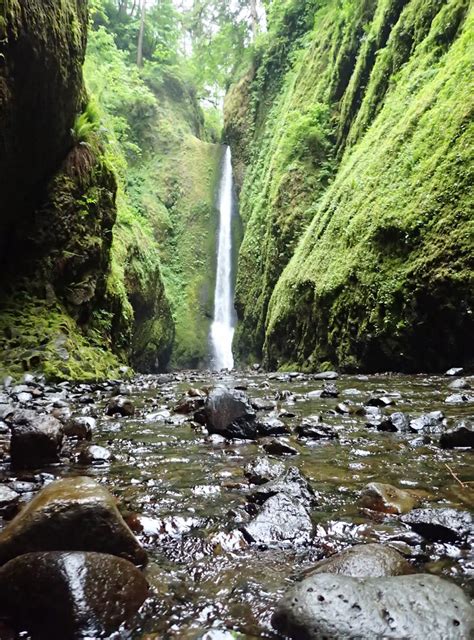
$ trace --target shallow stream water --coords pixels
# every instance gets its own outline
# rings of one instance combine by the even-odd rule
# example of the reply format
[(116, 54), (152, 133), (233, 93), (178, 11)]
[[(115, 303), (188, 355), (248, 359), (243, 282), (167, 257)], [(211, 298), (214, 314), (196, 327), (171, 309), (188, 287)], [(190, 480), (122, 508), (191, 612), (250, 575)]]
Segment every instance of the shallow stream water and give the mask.
[[(124, 633), (116, 637), (197, 639), (209, 629), (217, 630), (209, 638), (221, 638), (217, 631), (233, 630), (248, 638), (278, 638), (269, 625), (274, 604), (290, 583), (321, 558), (359, 542), (386, 542), (401, 551), (419, 569), (447, 577), (469, 591), (474, 570), (473, 551), (460, 545), (426, 542), (394, 516), (378, 516), (362, 510), (357, 502), (360, 491), (368, 482), (382, 482), (415, 491), (421, 506), (449, 506), (466, 511), (474, 505), (474, 474), (472, 450), (443, 450), (438, 446), (439, 435), (384, 433), (367, 427), (368, 417), (362, 408), (371, 396), (387, 396), (394, 403), (381, 411), (387, 414), (401, 410), (413, 417), (441, 409), (448, 425), (456, 419), (473, 417), (474, 403), (452, 404), (444, 402), (452, 392), (448, 386), (452, 378), (418, 375), (342, 376), (335, 381), (340, 397), (307, 399), (307, 393), (323, 388), (323, 381), (296, 374), (237, 373), (227, 376), (201, 372), (187, 372), (174, 375), (144, 376), (122, 385), (121, 391), (134, 401), (137, 411), (133, 418), (106, 417), (104, 410), (111, 392), (111, 384), (58, 388), (71, 390), (71, 408), (99, 419), (93, 442), (108, 448), (115, 458), (109, 463), (86, 467), (70, 463), (44, 468), (42, 479), (72, 475), (88, 475), (107, 486), (119, 500), (121, 511), (149, 552), (150, 562), (146, 572), (155, 593), (132, 625), (131, 636)], [(191, 388), (201, 389), (218, 384), (245, 389), (250, 398), (275, 399), (277, 415), (292, 429), (303, 417), (318, 415), (339, 433), (339, 440), (304, 442), (291, 435), (286, 438), (299, 454), (278, 458), (287, 466), (296, 465), (311, 482), (317, 494), (317, 505), (312, 513), (316, 535), (310, 545), (267, 548), (247, 544), (238, 529), (248, 516), (246, 509), (249, 485), (244, 475), (244, 466), (263, 453), (261, 441), (226, 441), (219, 436), (211, 436), (188, 416), (173, 412), (180, 397)], [(340, 402), (352, 403), (350, 414), (341, 415), (334, 410)], [(7, 464), (3, 464), (4, 481), (13, 477)]]

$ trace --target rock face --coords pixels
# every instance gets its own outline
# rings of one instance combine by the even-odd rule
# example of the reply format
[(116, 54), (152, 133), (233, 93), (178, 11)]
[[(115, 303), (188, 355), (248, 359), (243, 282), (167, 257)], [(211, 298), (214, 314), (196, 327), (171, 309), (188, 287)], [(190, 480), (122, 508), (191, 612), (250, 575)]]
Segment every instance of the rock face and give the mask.
[(312, 535), (313, 527), (310, 517), (305, 507), (301, 504), (282, 493), (278, 493), (267, 500), (258, 515), (248, 524), (241, 529), (245, 537), (251, 542), (262, 544), (288, 543), (299, 544), (309, 541)]
[(357, 545), (320, 562), (314, 568), (310, 570), (309, 575), (314, 575), (322, 573), (339, 574), (359, 578), (374, 578), (404, 575), (413, 573), (413, 568), (400, 553), (389, 547), (379, 544), (366, 544), (364, 545)]
[(384, 578), (360, 579), (339, 575), (319, 574), (306, 579), (290, 589), (277, 606), (272, 621), (273, 626), (284, 635), (297, 640), (321, 640), (326, 637), (335, 640), (346, 640), (352, 638), (363, 638), (369, 640), (409, 638), (415, 640), (463, 640), (470, 637), (474, 630), (474, 611), (468, 599), (460, 588), (447, 581), (432, 575), (419, 575)]
[(20, 416), (13, 420), (11, 427), (12, 434), (11, 443), (11, 458), (12, 466), (16, 468), (37, 468), (48, 463), (57, 462), (59, 453), (63, 438), (63, 428), (61, 422), (52, 416), (37, 416), (30, 418), (26, 416)]
[(247, 397), (243, 392), (235, 390), (230, 390), (224, 387), (215, 387), (209, 394), (205, 401), (204, 408), (194, 415), (197, 421), (205, 424), (210, 433), (215, 433), (230, 438), (253, 439), (257, 437), (257, 426), (255, 422), (256, 415), (249, 402)]
[(95, 551), (120, 556), (138, 565), (146, 564), (147, 558), (146, 553), (137, 541), (119, 513), (112, 495), (103, 487), (86, 477), (80, 477), (56, 481), (45, 487), (0, 533), (0, 565), (22, 554), (35, 551)]
[(416, 502), (412, 494), (408, 492), (388, 484), (378, 483), (370, 483), (363, 489), (358, 503), (363, 507), (376, 511), (395, 514), (403, 514), (408, 512), (415, 506)]
[(46, 639), (58, 637), (59, 630), (63, 639), (108, 636), (137, 611), (148, 596), (148, 583), (138, 569), (128, 561), (107, 554), (74, 552), (49, 552), (45, 553), (29, 553), (11, 560), (0, 569), (0, 611), (7, 616), (19, 630), (31, 633), (35, 638)]

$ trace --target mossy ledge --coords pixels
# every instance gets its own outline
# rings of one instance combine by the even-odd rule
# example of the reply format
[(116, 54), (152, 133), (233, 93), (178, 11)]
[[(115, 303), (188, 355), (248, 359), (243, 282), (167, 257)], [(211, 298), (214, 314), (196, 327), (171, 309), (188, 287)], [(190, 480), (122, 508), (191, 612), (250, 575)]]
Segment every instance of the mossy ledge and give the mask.
[[(474, 31), (474, 13), (467, 0), (366, 0), (360, 3), (345, 3), (345, 12), (335, 0), (330, 0), (314, 14), (312, 25), (291, 53), (287, 71), (271, 107), (264, 109), (272, 51), (264, 49), (239, 101), (234, 87), (226, 111), (226, 126), (231, 144), (242, 125), (251, 133), (250, 148), (243, 150), (234, 143), (236, 161), (245, 163), (241, 208), (246, 230), (239, 261), (237, 300), (240, 324), (236, 345), (242, 360), (262, 357), (269, 368), (300, 367), (309, 371), (333, 365), (347, 371), (368, 370), (437, 371), (455, 363), (470, 366), (474, 360), (473, 204), (471, 162), (473, 144), (472, 47)], [(307, 13), (314, 3), (301, 3), (299, 11)]]

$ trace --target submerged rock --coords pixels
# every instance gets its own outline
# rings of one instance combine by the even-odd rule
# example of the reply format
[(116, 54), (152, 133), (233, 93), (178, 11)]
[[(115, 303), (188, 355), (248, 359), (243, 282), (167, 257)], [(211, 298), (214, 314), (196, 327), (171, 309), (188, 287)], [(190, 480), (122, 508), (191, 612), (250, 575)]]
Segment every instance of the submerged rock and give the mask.
[(242, 527), (242, 532), (248, 541), (261, 544), (269, 544), (283, 542), (302, 543), (310, 541), (313, 531), (313, 527), (311, 519), (305, 507), (297, 501), (282, 493), (278, 493), (267, 500), (258, 514), (250, 523)]
[(0, 533), (0, 565), (21, 554), (36, 551), (65, 550), (95, 551), (120, 556), (139, 565), (146, 563), (147, 559), (146, 553), (135, 538), (118, 511), (114, 498), (106, 489), (87, 477), (78, 477), (56, 481), (45, 487)]
[(148, 595), (148, 583), (138, 569), (128, 561), (107, 554), (74, 552), (27, 553), (10, 561), (0, 569), (0, 611), (11, 620), (18, 630), (30, 632), (35, 638), (46, 639), (61, 637), (61, 639), (92, 637), (96, 638), (111, 634), (138, 611)]
[(424, 574), (418, 575), (360, 579), (341, 575), (317, 574), (304, 580), (290, 589), (278, 604), (272, 619), (273, 626), (286, 636), (300, 640), (321, 640), (326, 637), (335, 640), (345, 640), (359, 638), (369, 640), (409, 638), (413, 640), (464, 640), (471, 637), (474, 627), (474, 611), (467, 597), (459, 587), (436, 576)]
[(467, 447), (474, 448), (474, 431), (470, 422), (465, 421), (457, 424), (455, 429), (443, 433), (440, 438), (440, 443), (441, 448), (448, 449)]
[(224, 387), (215, 387), (209, 394), (205, 401), (204, 407), (195, 414), (195, 420), (207, 427), (210, 433), (215, 433), (223, 436), (227, 438), (248, 439), (255, 439), (257, 436), (257, 428), (255, 420), (256, 415), (249, 402), (248, 398), (243, 392), (235, 390), (230, 390)]
[(245, 468), (245, 475), (251, 484), (261, 485), (277, 478), (283, 474), (285, 470), (284, 466), (281, 462), (272, 461), (268, 458), (264, 457), (258, 457), (247, 465)]
[(109, 401), (106, 412), (108, 416), (119, 415), (123, 417), (132, 417), (135, 413), (135, 407), (132, 401), (125, 397), (120, 396), (116, 396)]
[(11, 424), (11, 463), (14, 468), (35, 468), (58, 461), (63, 438), (63, 426), (54, 416), (40, 415), (31, 416), (30, 412), (19, 413), (13, 416)]
[(408, 512), (415, 507), (416, 501), (412, 494), (389, 484), (377, 483), (369, 483), (362, 491), (359, 502), (362, 507), (385, 513), (398, 514), (403, 514)]
[(413, 573), (413, 568), (401, 554), (392, 548), (380, 544), (370, 543), (354, 546), (318, 563), (307, 575), (312, 575), (323, 573), (340, 574), (357, 578), (399, 576)]
[(473, 517), (468, 511), (460, 511), (450, 508), (427, 508), (425, 509), (416, 509), (401, 518), (402, 522), (409, 525), (415, 532), (430, 540), (445, 542), (456, 542), (467, 538), (473, 531)]

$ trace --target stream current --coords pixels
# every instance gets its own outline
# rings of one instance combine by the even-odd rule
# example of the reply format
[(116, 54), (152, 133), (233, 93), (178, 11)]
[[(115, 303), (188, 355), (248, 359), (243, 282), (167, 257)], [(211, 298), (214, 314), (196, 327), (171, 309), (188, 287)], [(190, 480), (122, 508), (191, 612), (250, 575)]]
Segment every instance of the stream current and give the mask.
[[(383, 396), (393, 403), (382, 412), (404, 411), (415, 417), (427, 412), (442, 410), (448, 423), (473, 416), (473, 403), (446, 404), (451, 378), (419, 375), (342, 376), (335, 380), (339, 398), (318, 398), (309, 392), (322, 389), (323, 382), (301, 374), (235, 373), (232, 377), (200, 371), (137, 377), (132, 382), (74, 386), (64, 383), (50, 390), (77, 412), (99, 418), (93, 442), (111, 450), (113, 461), (85, 467), (66, 460), (33, 473), (13, 473), (6, 461), (2, 466), (3, 483), (16, 479), (42, 483), (70, 475), (89, 475), (113, 491), (128, 522), (149, 552), (150, 560), (146, 573), (155, 593), (132, 624), (130, 632), (113, 636), (119, 638), (198, 638), (211, 628), (213, 639), (233, 637), (218, 633), (233, 630), (249, 638), (278, 638), (269, 623), (276, 600), (292, 582), (319, 559), (359, 542), (383, 542), (400, 550), (418, 569), (449, 578), (469, 591), (474, 567), (472, 550), (460, 544), (428, 542), (401, 523), (397, 516), (375, 516), (357, 506), (361, 489), (369, 482), (383, 482), (416, 492), (422, 506), (451, 507), (462, 510), (472, 508), (474, 495), (472, 450), (441, 450), (438, 435), (386, 433), (367, 427), (368, 417), (364, 409), (369, 398)], [(297, 466), (307, 477), (316, 491), (317, 504), (311, 513), (316, 533), (311, 542), (303, 545), (248, 545), (237, 530), (248, 517), (246, 504), (250, 487), (243, 468), (263, 453), (261, 441), (225, 441), (221, 436), (210, 435), (189, 416), (174, 412), (177, 403), (188, 390), (218, 385), (244, 389), (251, 399), (262, 398), (275, 405), (273, 411), (293, 431), (282, 440), (296, 449), (297, 455), (278, 457), (285, 466)], [(293, 430), (304, 417), (318, 415), (339, 433), (338, 440), (303, 441), (296, 438)], [(106, 417), (105, 407), (111, 395), (119, 392), (132, 399), (137, 409), (135, 417)], [(351, 406), (351, 413), (337, 413), (336, 408), (341, 402)]]

